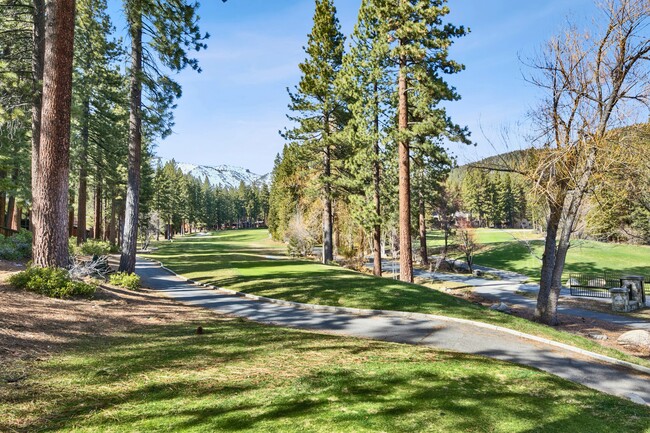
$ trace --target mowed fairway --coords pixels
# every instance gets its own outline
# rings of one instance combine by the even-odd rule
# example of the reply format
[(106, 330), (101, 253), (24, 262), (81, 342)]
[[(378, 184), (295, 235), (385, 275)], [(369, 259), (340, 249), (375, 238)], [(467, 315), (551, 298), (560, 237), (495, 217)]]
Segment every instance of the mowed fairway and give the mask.
[[(479, 357), (409, 346), (329, 336), (253, 324), (239, 319), (217, 319), (164, 327), (152, 325), (133, 333), (97, 338), (49, 360), (15, 367), (30, 374), (20, 385), (0, 382), (0, 431), (131, 432), (214, 432), (237, 431), (272, 432), (515, 432), (617, 432), (646, 433), (650, 425), (650, 409), (577, 385), (536, 370)], [(199, 323), (206, 329), (204, 335), (193, 335), (193, 330)]]
[[(650, 247), (638, 245), (614, 244), (584, 240), (574, 240), (567, 257), (564, 273), (566, 280), (569, 273), (590, 273), (601, 274), (605, 272), (640, 275), (650, 277)], [(494, 243), (476, 255), (475, 262), (481, 265), (517, 272), (528, 276), (537, 281), (541, 270), (541, 259), (543, 252), (543, 241), (531, 241), (527, 244), (531, 247), (533, 255), (527, 245), (521, 242), (513, 241), (512, 242)]]
[(322, 305), (428, 313), (480, 321), (497, 325), (548, 338), (632, 362), (650, 366), (650, 362), (602, 346), (583, 337), (561, 331), (511, 315), (500, 313), (421, 285), (409, 284), (386, 278), (378, 278), (334, 266), (325, 266), (311, 261), (290, 259), (283, 256), (286, 246), (269, 240), (266, 230), (236, 230), (217, 233), (211, 236), (194, 236), (156, 244), (160, 248), (151, 256), (183, 276), (220, 287), (283, 300)]
[[(476, 264), (519, 273), (529, 276), (533, 281), (539, 281), (541, 266), (541, 259), (543, 252), (543, 235), (530, 230), (490, 229), (473, 229), (477, 241), (480, 245), (480, 249), (475, 256)], [(606, 243), (586, 240), (574, 240), (568, 254), (564, 273), (567, 280), (569, 273), (593, 273), (600, 274), (607, 272), (626, 274), (642, 275), (650, 278), (650, 246)], [(437, 247), (443, 245), (442, 231), (432, 231), (428, 236), (428, 243), (430, 247)], [(458, 258), (462, 258), (460, 254), (456, 254)], [(454, 241), (452, 237), (450, 244)]]

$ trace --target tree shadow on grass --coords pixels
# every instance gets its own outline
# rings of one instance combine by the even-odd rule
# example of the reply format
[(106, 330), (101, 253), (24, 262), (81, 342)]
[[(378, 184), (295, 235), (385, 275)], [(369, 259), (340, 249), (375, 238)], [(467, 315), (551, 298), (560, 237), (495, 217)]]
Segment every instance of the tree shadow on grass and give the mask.
[[(600, 244), (587, 243), (570, 249), (567, 262), (565, 266), (565, 276), (572, 272), (577, 273), (584, 273), (601, 274), (605, 272), (625, 274), (643, 275), (650, 278), (650, 266), (629, 261), (619, 265), (611, 265), (606, 259), (606, 253)], [(520, 243), (508, 243), (504, 244), (496, 244), (490, 249), (476, 255), (476, 264), (521, 273), (537, 279), (541, 268), (541, 262), (532, 257), (528, 248)], [(576, 254), (575, 257), (582, 257), (577, 252), (591, 249), (598, 254), (605, 256), (597, 261), (583, 258), (579, 261), (573, 261), (572, 253)], [(541, 257), (543, 245), (542, 240), (529, 242)], [(616, 257), (616, 251), (611, 251), (612, 257)], [(522, 258), (530, 258), (530, 261), (523, 261)]]
[(44, 409), (42, 419), (24, 427), (25, 431), (56, 431), (78, 428), (90, 430), (257, 431), (420, 431), (473, 431), (642, 432), (650, 421), (649, 410), (615, 398), (600, 394), (531, 369), (474, 356), (271, 328), (244, 322), (211, 323), (204, 336), (189, 336), (177, 327), (157, 327), (138, 334), (89, 343), (70, 355), (44, 365), (40, 378), (27, 384), (28, 392), (14, 397), (14, 405), (33, 401)]

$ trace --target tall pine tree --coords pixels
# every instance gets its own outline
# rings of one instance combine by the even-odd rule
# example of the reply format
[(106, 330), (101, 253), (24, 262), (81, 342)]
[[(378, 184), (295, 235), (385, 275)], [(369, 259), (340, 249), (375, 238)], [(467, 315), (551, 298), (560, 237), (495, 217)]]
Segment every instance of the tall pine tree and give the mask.
[[(135, 267), (140, 199), (140, 187), (142, 155), (143, 117), (146, 121), (145, 129), (151, 139), (155, 135), (168, 135), (173, 122), (171, 110), (174, 106), (174, 100), (181, 95), (181, 87), (163, 72), (165, 68), (172, 72), (177, 72), (189, 66), (200, 71), (197, 60), (188, 56), (188, 51), (205, 48), (204, 40), (209, 36), (199, 31), (197, 13), (198, 3), (185, 0), (172, 0), (161, 2), (150, 0), (125, 0), (125, 7), (131, 43), (130, 82), (130, 105), (128, 171), (125, 220), (119, 271), (133, 272)], [(149, 111), (143, 110), (143, 90)]]
[(392, 104), (392, 81), (389, 73), (388, 40), (379, 34), (380, 24), (374, 0), (364, 0), (359, 11), (358, 21), (352, 35), (352, 45), (349, 52), (344, 56), (343, 68), (337, 83), (340, 91), (349, 103), (351, 118), (346, 126), (345, 137), (351, 144), (351, 155), (346, 162), (350, 181), (349, 189), (353, 213), (363, 228), (372, 230), (373, 274), (381, 277), (382, 213), (381, 183), (383, 170), (382, 161), (386, 158), (385, 142), (395, 111)]
[(413, 282), (411, 234), (411, 200), (410, 145), (414, 138), (424, 142), (426, 137), (437, 137), (446, 133), (464, 137), (464, 133), (451, 123), (444, 109), (439, 104), (444, 101), (453, 101), (460, 98), (453, 88), (445, 82), (444, 75), (457, 73), (465, 69), (462, 65), (450, 59), (448, 51), (454, 39), (466, 35), (467, 31), (464, 27), (442, 22), (443, 18), (450, 13), (446, 0), (375, 0), (381, 24), (380, 34), (392, 41), (390, 55), (397, 68), (398, 132), (395, 137), (398, 143), (399, 195), (400, 280)]
[(289, 92), (291, 102), (288, 108), (293, 112), (288, 117), (298, 124), (295, 128), (285, 131), (284, 135), (287, 140), (300, 143), (308, 159), (312, 161), (320, 159), (319, 177), (321, 184), (323, 243), (322, 262), (327, 263), (333, 260), (333, 209), (332, 205), (333, 185), (332, 164), (338, 150), (335, 141), (335, 133), (341, 129), (347, 116), (343, 106), (335, 91), (335, 80), (341, 68), (344, 49), (344, 40), (336, 14), (336, 9), (331, 0), (316, 0), (315, 5), (314, 24), (305, 49), (307, 56), (304, 62), (299, 65), (302, 76), (294, 94)]

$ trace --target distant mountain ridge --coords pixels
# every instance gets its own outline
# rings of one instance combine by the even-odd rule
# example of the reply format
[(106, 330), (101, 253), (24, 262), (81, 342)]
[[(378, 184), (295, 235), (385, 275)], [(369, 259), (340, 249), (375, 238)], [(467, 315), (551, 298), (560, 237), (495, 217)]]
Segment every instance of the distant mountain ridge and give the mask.
[(240, 167), (225, 165), (212, 166), (202, 165), (198, 165), (189, 163), (177, 162), (177, 165), (184, 174), (189, 174), (198, 179), (202, 180), (207, 177), (209, 183), (213, 186), (236, 188), (243, 181), (247, 186), (255, 183), (270, 183), (270, 173), (262, 175), (254, 173), (247, 169)]

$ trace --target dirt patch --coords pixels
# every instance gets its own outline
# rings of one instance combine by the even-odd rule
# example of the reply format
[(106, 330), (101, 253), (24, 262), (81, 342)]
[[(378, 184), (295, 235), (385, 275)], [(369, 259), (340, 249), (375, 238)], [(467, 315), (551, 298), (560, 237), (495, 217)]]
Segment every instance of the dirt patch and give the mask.
[(590, 310), (598, 311), (610, 314), (618, 314), (624, 317), (635, 318), (650, 321), (650, 308), (645, 308), (627, 313), (618, 313), (611, 310), (611, 301), (603, 302), (598, 300), (582, 298), (573, 298), (563, 297), (559, 300), (562, 304), (578, 308), (582, 308)]
[(106, 286), (99, 288), (93, 299), (58, 300), (23, 291), (14, 290), (6, 282), (6, 278), (22, 268), (0, 260), (0, 367), (13, 361), (43, 358), (60, 351), (82, 339), (128, 331), (147, 325), (166, 324), (198, 321), (214, 317), (214, 313), (201, 309), (182, 305), (149, 290), (132, 291)]

